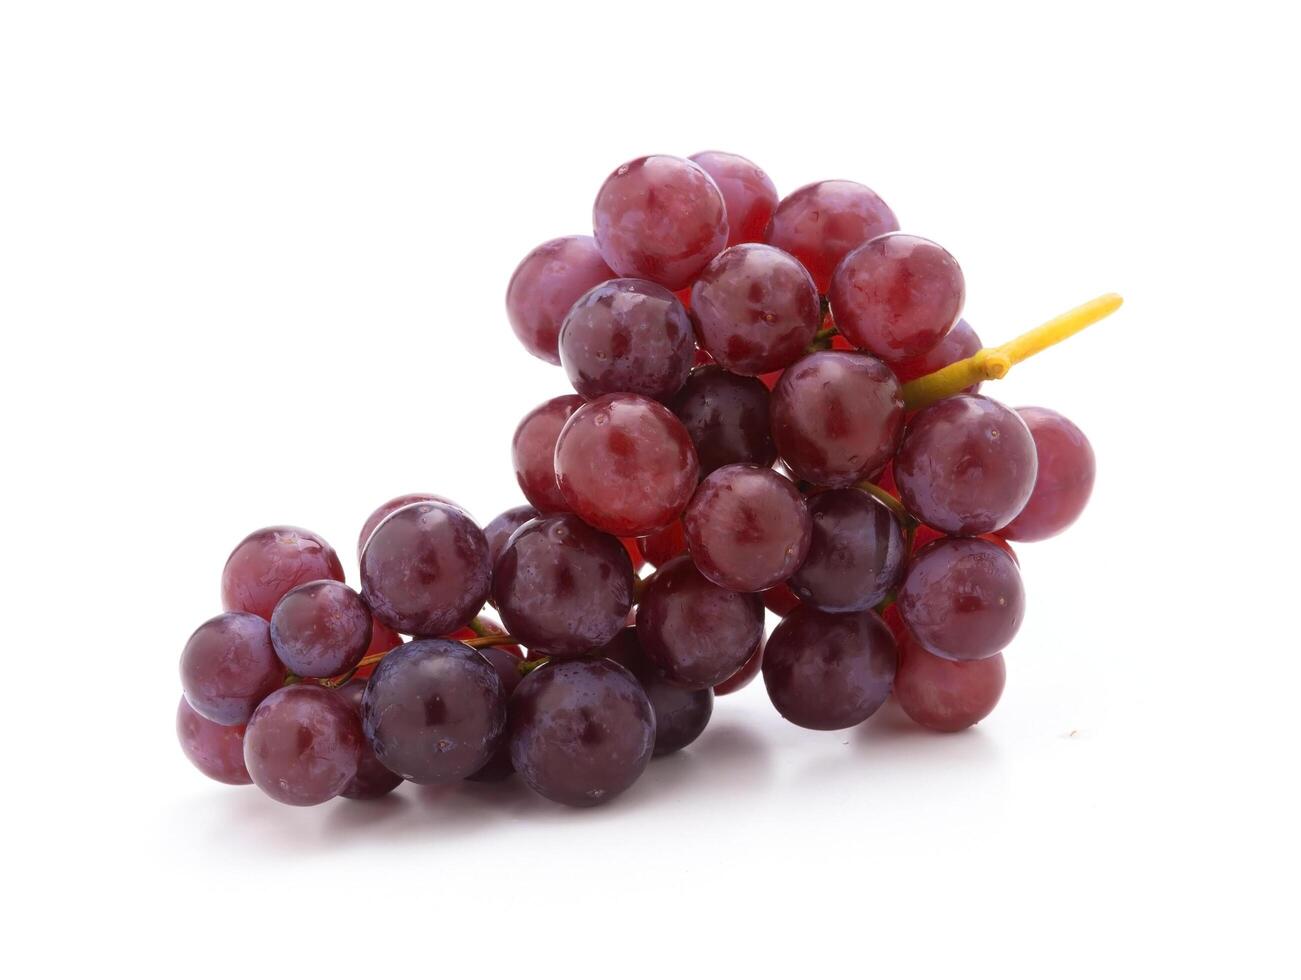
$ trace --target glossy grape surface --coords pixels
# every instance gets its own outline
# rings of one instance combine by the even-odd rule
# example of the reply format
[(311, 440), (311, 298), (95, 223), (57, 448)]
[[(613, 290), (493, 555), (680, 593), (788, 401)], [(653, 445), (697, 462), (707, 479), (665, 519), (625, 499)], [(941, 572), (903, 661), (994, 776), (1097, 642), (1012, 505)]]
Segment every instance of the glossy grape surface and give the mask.
[(509, 509), (496, 517), (485, 526), (484, 533), (488, 545), (490, 563), (494, 566), (511, 535), (520, 527), (541, 515), (537, 509), (527, 504)]
[(812, 524), (804, 499), (792, 482), (771, 469), (739, 464), (721, 468), (702, 481), (684, 515), (682, 522), (691, 557), (703, 575), (719, 586), (741, 592), (760, 592), (788, 579), (802, 565), (810, 545)]
[(951, 254), (937, 244), (916, 236), (897, 233), (874, 238), (849, 253), (836, 269), (829, 290), (830, 309), (840, 333), (859, 348), (890, 361), (922, 355), (941, 341), (956, 323), (965, 301), (965, 284), (961, 268)]
[(776, 449), (771, 435), (769, 390), (758, 379), (739, 376), (713, 364), (693, 369), (681, 391), (667, 404), (687, 429), (697, 453), (702, 477), (725, 465), (737, 462), (769, 467), (776, 458)]
[[(347, 799), (364, 800), (380, 798), (395, 790), (404, 780), (381, 763), (367, 740), (362, 738), (356, 774), (339, 794)], [(360, 727), (362, 714), (362, 704), (367, 684), (366, 680), (355, 677), (337, 690), (355, 714)]]
[(1037, 471), (1037, 452), (1029, 428), (1013, 410), (985, 396), (960, 394), (933, 404), (913, 416), (892, 467), (902, 503), (923, 523), (949, 534), (980, 535), (1006, 526), (1023, 509), (1034, 487)]
[(620, 276), (648, 279), (675, 291), (683, 288), (726, 246), (729, 230), (725, 201), (715, 182), (697, 164), (673, 156), (653, 155), (624, 163), (607, 178), (597, 195), (593, 212), (594, 234), (602, 259)]
[(557, 484), (554, 456), (558, 436), (571, 415), (585, 404), (582, 396), (574, 394), (553, 398), (529, 412), (518, 425), (512, 440), (512, 460), (517, 480), (526, 499), (542, 513), (566, 512), (570, 509)]
[(600, 650), (600, 654), (630, 671), (642, 686), (651, 704), (655, 719), (655, 741), (653, 755), (659, 756), (678, 751), (697, 739), (707, 726), (713, 711), (714, 693), (711, 689), (687, 690), (668, 682), (659, 668), (649, 660), (641, 649), (635, 629), (629, 628), (622, 631)]
[(255, 785), (276, 801), (295, 806), (318, 805), (340, 794), (356, 775), (363, 741), (357, 714), (337, 692), (310, 684), (298, 684), (276, 690), (258, 706), (247, 726), (244, 741), (245, 764)]
[(680, 521), (675, 521), (666, 527), (647, 536), (638, 539), (640, 548), (647, 561), (657, 568), (663, 565), (673, 558), (686, 552), (687, 545), (684, 532)]
[(692, 288), (691, 314), (701, 346), (709, 351), (715, 361), (733, 373), (751, 376), (785, 368), (802, 355), (818, 329), (822, 317), (818, 291), (806, 270), (788, 253), (764, 244), (747, 244), (730, 247), (715, 258), (702, 272)]
[(713, 687), (714, 694), (720, 697), (733, 693), (747, 686), (760, 673), (765, 647), (765, 641), (762, 636), (745, 662), (731, 677)]
[(510, 717), (510, 749), (513, 766), (530, 787), (544, 797), (569, 806), (584, 807), (607, 802), (636, 782), (652, 755), (655, 739), (654, 709), (641, 685), (628, 670), (608, 660), (551, 662), (526, 675), (512, 698)]
[(808, 269), (820, 292), (826, 292), (838, 263), (854, 248), (882, 234), (899, 230), (899, 224), (891, 209), (870, 189), (853, 181), (831, 180), (805, 185), (781, 200), (773, 216), (765, 236), (767, 242), (795, 256)]
[(560, 336), (560, 360), (576, 392), (589, 400), (609, 393), (630, 392), (665, 402), (683, 386), (694, 361), (695, 341), (692, 323), (687, 311), (670, 291), (650, 281), (626, 278), (609, 281), (584, 294), (565, 317)]
[(491, 572), (485, 535), (464, 512), (444, 504), (423, 501), (406, 506), (387, 517), (371, 535), (362, 557), (361, 574), (363, 598), (377, 617), (400, 633), (441, 636), (469, 622), (485, 603), (490, 589)]
[[(512, 645), (483, 647), (477, 651), (495, 671), (502, 686), (503, 697), (509, 709), (509, 701), (523, 677), (519, 669), (523, 659), (519, 648)], [(510, 759), (509, 740), (503, 737), (500, 744), (486, 764), (465, 778), (478, 782), (497, 782), (507, 778), (515, 771)]]
[(1029, 429), (1035, 444), (1038, 465), (1034, 487), (1026, 504), (1015, 518), (999, 534), (1015, 541), (1039, 541), (1053, 536), (1070, 526), (1084, 510), (1092, 491), (1096, 469), (1094, 452), (1087, 438), (1079, 428), (1059, 413), (1044, 408), (1027, 407), (1016, 410)]
[(456, 641), (441, 638), (411, 641), (386, 655), (369, 681), (363, 699), (362, 715), (365, 734), (380, 762), (394, 772), (415, 783), (441, 783), (459, 780), (481, 769), (490, 760), (505, 735), (506, 699), (496, 670), (474, 650)]
[(617, 536), (644, 536), (674, 521), (685, 508), (698, 481), (699, 465), (688, 431), (670, 411), (657, 402), (639, 395), (617, 394), (595, 399), (575, 411), (556, 442), (555, 467), (558, 484), (568, 507), (593, 526)]
[(692, 155), (689, 159), (708, 173), (723, 195), (729, 225), (728, 246), (750, 242), (761, 242), (768, 224), (779, 200), (775, 185), (763, 170), (747, 159), (738, 155), (719, 151), (706, 151)]
[(379, 524), (392, 513), (412, 503), (423, 502), (433, 502), (442, 503), (463, 511), (468, 515), (466, 509), (448, 498), (433, 493), (409, 493), (394, 497), (377, 508), (367, 519), (359, 535), (357, 549), (358, 560), (360, 561), (366, 542)]
[[(890, 366), (902, 385), (973, 355), (982, 348), (982, 342), (974, 330), (964, 319), (959, 319), (950, 331), (933, 347), (918, 356), (890, 362)], [(981, 385), (977, 383), (962, 390), (966, 393), (976, 393)]]
[(827, 351), (810, 354), (785, 371), (772, 394), (771, 429), (779, 453), (796, 477), (823, 486), (846, 486), (878, 472), (897, 449), (903, 431), (904, 413), (901, 387), (889, 368), (876, 358), (854, 352)]
[(243, 725), (227, 726), (219, 725), (198, 714), (182, 696), (178, 706), (176, 718), (177, 736), (185, 756), (205, 775), (214, 780), (231, 785), (244, 785), (253, 782), (243, 761), (243, 738), (245, 730)]
[(285, 594), (298, 585), (321, 579), (345, 580), (343, 570), (336, 552), (324, 539), (310, 531), (290, 526), (272, 526), (253, 532), (237, 545), (228, 558), (222, 573), (221, 585), (223, 608), (228, 611), (252, 613), (268, 621), (276, 604)]
[(351, 669), (362, 659), (370, 645), (372, 633), (372, 617), (369, 609), (357, 593), (341, 582), (323, 580), (300, 586), (289, 592), (275, 607), (270, 624), (272, 644), (279, 659), (290, 671), (304, 677), (332, 677)]
[(198, 627), (188, 640), (182, 654), (180, 667), (182, 687), (186, 700), (203, 717), (219, 725), (229, 726), (245, 724), (259, 703), (284, 682), (286, 670), (274, 653), (267, 621), (251, 613), (229, 612), (214, 617)]
[(812, 522), (812, 534), (806, 560), (790, 579), (790, 588), (801, 600), (827, 612), (847, 612), (871, 609), (883, 600), (900, 582), (908, 554), (903, 530), (899, 521), (888, 507), (865, 491), (854, 487), (826, 491), (809, 498), (808, 506)]
[(768, 639), (761, 670), (770, 699), (783, 717), (802, 727), (819, 730), (836, 730), (855, 726), (871, 716), (888, 698), (897, 664), (897, 648), (892, 634), (878, 615), (871, 611), (831, 614), (802, 605), (785, 618)]
[(999, 701), (1005, 685), (1006, 671), (1002, 654), (975, 661), (956, 661), (936, 656), (925, 649), (906, 631), (900, 643), (900, 659), (893, 690), (899, 705), (918, 724), (935, 731), (954, 732), (972, 726), (990, 714)]
[(564, 656), (585, 653), (610, 641), (622, 628), (632, 604), (633, 576), (631, 562), (620, 540), (595, 530), (573, 514), (561, 514), (535, 519), (514, 534), (494, 566), (493, 597), (507, 630), (532, 651)]
[(705, 689), (726, 681), (742, 667), (763, 635), (763, 606), (758, 596), (726, 590), (704, 578), (688, 556), (679, 556), (662, 566), (650, 581), (637, 608), (636, 622), (641, 649), (671, 683), (689, 689)]
[(925, 547), (912, 558), (897, 598), (900, 616), (915, 638), (932, 653), (954, 660), (979, 660), (1003, 651), (1017, 633), (1024, 615), (1024, 592), (1017, 564), (1006, 551), (987, 541), (971, 538), (944, 538)]
[(568, 236), (550, 240), (532, 250), (521, 262), (511, 277), (506, 294), (506, 305), (509, 321), (521, 343), (531, 354), (553, 364), (559, 364), (558, 338), (563, 321), (573, 304), (590, 289), (616, 276), (601, 257), (594, 239), (589, 236)]

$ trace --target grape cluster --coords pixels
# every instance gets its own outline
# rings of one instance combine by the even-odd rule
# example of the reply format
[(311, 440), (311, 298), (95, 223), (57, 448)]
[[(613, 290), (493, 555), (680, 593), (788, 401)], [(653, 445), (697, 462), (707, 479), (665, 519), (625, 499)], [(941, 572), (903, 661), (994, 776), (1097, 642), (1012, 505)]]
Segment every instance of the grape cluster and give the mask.
[[(524, 257), (507, 288), (508, 320), (528, 352), (562, 367), (573, 388), (526, 413), (510, 446), (523, 504), (480, 526), (460, 504), (430, 493), (405, 494), (382, 504), (364, 523), (358, 543), (360, 591), (348, 586), (337, 553), (318, 535), (294, 526), (259, 529), (237, 545), (221, 574), (223, 613), (199, 626), (183, 649), (177, 728), (183, 751), (204, 774), (226, 783), (253, 783), (279, 802), (298, 805), (382, 796), (401, 784), (520, 778), (545, 798), (576, 807), (607, 802), (635, 782), (652, 757), (686, 747), (708, 726), (715, 700), (762, 674), (770, 701), (785, 719), (812, 730), (858, 726), (892, 697), (921, 727), (952, 732), (977, 723), (995, 707), (1005, 684), (1003, 654), (1024, 618), (1024, 590), (1012, 542), (1044, 540), (1069, 526), (1085, 507), (1095, 464), (1088, 440), (1067, 418), (1045, 408), (1008, 408), (983, 394), (963, 370), (998, 361), (962, 318), (966, 285), (956, 259), (936, 243), (902, 232), (892, 210), (867, 186), (840, 180), (810, 184), (782, 199), (761, 169), (740, 156), (712, 151), (687, 159), (656, 154), (619, 166), (597, 192), (592, 235), (553, 239)], [(766, 609), (782, 619), (766, 637)]]

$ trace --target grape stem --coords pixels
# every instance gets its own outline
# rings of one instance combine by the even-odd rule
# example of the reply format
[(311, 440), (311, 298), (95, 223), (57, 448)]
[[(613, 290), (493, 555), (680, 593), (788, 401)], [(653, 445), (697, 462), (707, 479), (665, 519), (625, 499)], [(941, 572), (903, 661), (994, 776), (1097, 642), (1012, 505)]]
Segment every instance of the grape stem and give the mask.
[(459, 641), (474, 649), (478, 649), (497, 646), (517, 644), (519, 641), (509, 634), (486, 634)]
[(971, 356), (907, 383), (902, 387), (906, 411), (914, 411), (956, 394), (972, 384), (1004, 378), (1012, 366), (1058, 343), (1115, 312), (1123, 304), (1122, 296), (1108, 292), (1060, 315), (998, 347), (983, 348)]
[(898, 498), (879, 486), (869, 481), (862, 481), (854, 485), (859, 489), (863, 490), (888, 507), (906, 527), (916, 523), (915, 519), (911, 516)]

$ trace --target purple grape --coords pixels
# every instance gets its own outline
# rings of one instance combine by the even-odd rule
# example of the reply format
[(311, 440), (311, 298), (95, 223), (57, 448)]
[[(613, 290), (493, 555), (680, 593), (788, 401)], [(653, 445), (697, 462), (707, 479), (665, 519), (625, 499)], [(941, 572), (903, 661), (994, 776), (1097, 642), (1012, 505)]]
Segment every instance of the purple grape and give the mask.
[(334, 549), (318, 535), (304, 529), (290, 526), (274, 526), (261, 529), (250, 534), (232, 551), (223, 569), (221, 584), (223, 608), (228, 611), (252, 613), (268, 621), (276, 604), (292, 589), (304, 583), (324, 579), (344, 581), (342, 566)]
[(767, 387), (759, 380), (733, 374), (716, 365), (704, 365), (693, 370), (681, 390), (668, 404), (684, 425), (696, 449), (702, 478), (722, 466), (734, 463), (744, 463), (768, 467), (775, 461), (776, 454), (769, 423), (770, 397)]
[(595, 530), (573, 514), (559, 514), (533, 520), (515, 532), (494, 567), (493, 598), (509, 633), (535, 652), (564, 656), (585, 653), (610, 641), (623, 626), (633, 601), (633, 573), (630, 559), (620, 540)]
[(779, 200), (774, 184), (764, 171), (747, 159), (738, 155), (719, 151), (706, 151), (692, 155), (689, 159), (708, 173), (718, 187), (724, 198), (729, 227), (728, 246), (749, 242), (762, 242), (765, 231)]
[(604, 804), (631, 786), (646, 768), (655, 744), (655, 715), (647, 695), (632, 674), (610, 660), (594, 660), (551, 662), (531, 672), (519, 685), (512, 700), (510, 715), (510, 751), (514, 768), (534, 791), (555, 802), (577, 807)]
[(714, 692), (710, 689), (687, 690), (668, 682), (661, 671), (646, 657), (639, 644), (636, 629), (623, 629), (609, 644), (600, 649), (600, 654), (630, 671), (641, 684), (651, 704), (655, 719), (655, 733), (654, 756), (660, 756), (673, 753), (692, 743), (703, 733), (713, 713)]
[(557, 485), (555, 457), (557, 438), (571, 415), (584, 405), (584, 399), (579, 395), (566, 395), (551, 399), (529, 412), (519, 424), (512, 439), (512, 459), (517, 480), (526, 500), (543, 513), (567, 512), (571, 509)]
[(469, 512), (463, 507), (448, 498), (429, 493), (408, 493), (393, 498), (383, 504), (368, 517), (359, 535), (357, 549), (357, 555), (359, 563), (366, 543), (377, 526), (392, 513), (412, 503), (423, 502), (433, 502), (442, 503), (463, 511), (469, 516)]
[(717, 585), (740, 592), (761, 592), (789, 578), (803, 563), (810, 544), (811, 522), (805, 501), (793, 483), (772, 469), (743, 465), (729, 465), (714, 472), (701, 483), (682, 519), (690, 556), (703, 575)]
[(825, 612), (849, 612), (870, 609), (879, 604), (900, 582), (907, 557), (907, 547), (900, 522), (889, 508), (867, 492), (856, 488), (826, 490), (810, 498), (808, 506), (812, 522), (812, 534), (806, 560), (788, 581), (792, 591), (803, 601)]
[(198, 714), (220, 726), (245, 725), (261, 701), (284, 682), (287, 672), (273, 650), (268, 622), (252, 613), (227, 612), (206, 621), (189, 637), (181, 657), (181, 680), (185, 698)]
[(763, 607), (759, 596), (729, 591), (705, 579), (688, 556), (678, 556), (660, 567), (649, 583), (637, 609), (636, 622), (640, 647), (670, 683), (688, 689), (705, 689), (726, 681), (743, 666), (763, 634)]
[(650, 281), (618, 278), (595, 287), (580, 298), (566, 316), (560, 335), (560, 354), (563, 367), (576, 391), (587, 400), (607, 394), (630, 391), (662, 402), (673, 396), (684, 384), (694, 360), (695, 346), (692, 323), (685, 308), (670, 291)]
[(272, 643), (279, 660), (293, 673), (306, 677), (331, 677), (345, 672), (356, 666), (368, 650), (372, 636), (372, 617), (369, 609), (358, 594), (345, 584), (330, 580), (323, 580), (296, 587), (280, 600), (272, 614), (270, 629)]
[(1037, 460), (1037, 475), (1029, 500), (1015, 518), (999, 532), (1006, 539), (1018, 541), (1039, 541), (1053, 536), (1070, 526), (1081, 514), (1092, 492), (1096, 468), (1094, 453), (1086, 435), (1069, 420), (1050, 409), (1027, 407), (1016, 409), (1017, 413), (1027, 425), (1035, 444)]
[(520, 341), (531, 354), (553, 364), (559, 364), (558, 337), (564, 317), (577, 299), (593, 287), (615, 276), (601, 258), (593, 238), (589, 236), (568, 236), (547, 241), (530, 252), (515, 270), (508, 285), (506, 305), (510, 323)]
[(858, 246), (882, 234), (899, 230), (899, 224), (891, 209), (870, 189), (853, 181), (829, 180), (803, 186), (782, 199), (773, 215), (765, 236), (767, 242), (791, 254), (806, 267), (821, 292), (826, 293), (834, 271), (845, 255)]
[(713, 693), (719, 697), (734, 693), (750, 684), (760, 672), (765, 649), (765, 641), (762, 635), (759, 641), (743, 665), (731, 677), (713, 687)]
[(345, 700), (335, 691), (309, 684), (298, 684), (275, 691), (260, 704), (247, 725), (244, 742), (245, 763), (255, 785), (278, 802), (299, 806), (318, 805), (340, 794), (357, 774), (363, 738), (357, 716)]
[[(503, 697), (508, 706), (511, 697), (521, 681), (523, 676), (520, 670), (523, 660), (517, 648), (507, 645), (481, 648), (478, 652), (495, 671), (502, 686)], [(509, 740), (504, 737), (490, 760), (485, 765), (465, 778), (478, 782), (497, 782), (508, 778), (514, 771), (510, 757)]]
[(784, 717), (798, 726), (818, 730), (836, 730), (855, 726), (870, 717), (888, 698), (897, 664), (897, 648), (889, 629), (879, 616), (872, 611), (832, 614), (802, 604), (783, 620), (767, 641), (762, 667), (764, 682), (773, 704)]
[(364, 732), (381, 764), (414, 783), (443, 783), (457, 781), (481, 769), (492, 757), (505, 735), (506, 699), (496, 671), (479, 653), (462, 643), (444, 639), (427, 639), (408, 642), (384, 656), (370, 679), (363, 698), (362, 715)]
[(753, 376), (785, 368), (801, 357), (823, 320), (818, 291), (808, 273), (795, 258), (777, 248), (761, 244), (747, 244), (730, 247), (710, 262), (691, 289), (691, 313), (701, 345), (716, 361), (732, 373)]
[(876, 474), (894, 455), (903, 431), (904, 411), (901, 386), (885, 364), (869, 355), (844, 351), (822, 351), (807, 356), (786, 370), (772, 392), (772, 433), (779, 453), (795, 477), (825, 486), (846, 486)]
[(1034, 487), (1037, 471), (1037, 453), (1031, 431), (1014, 411), (986, 396), (962, 394), (942, 400), (920, 411), (911, 420), (892, 468), (902, 504), (923, 523), (947, 534), (977, 536), (1004, 527), (1023, 509)]
[(370, 537), (360, 562), (363, 597), (377, 618), (401, 633), (432, 636), (444, 635), (468, 623), (485, 604), (492, 580), (485, 535), (465, 513), (456, 508), (433, 502), (418, 502), (399, 509), (384, 520)]
[(199, 715), (182, 696), (177, 709), (176, 724), (178, 739), (185, 755), (204, 775), (214, 780), (231, 785), (245, 785), (252, 782), (244, 762), (243, 751), (244, 725), (221, 726)]
[[(404, 782), (403, 778), (390, 770), (381, 763), (367, 740), (363, 737), (360, 749), (356, 774), (340, 793), (345, 799), (366, 800), (381, 798), (391, 792)], [(337, 690), (354, 712), (360, 726), (362, 715), (362, 703), (368, 680), (353, 678)]]
[(906, 630), (900, 641), (900, 659), (893, 690), (896, 699), (907, 715), (920, 725), (936, 731), (953, 732), (972, 726), (990, 714), (999, 701), (1005, 685), (1006, 671), (1002, 654), (976, 661), (955, 661), (937, 656), (924, 649)]
[(497, 516), (484, 527), (484, 535), (488, 544), (490, 564), (494, 566), (511, 535), (522, 526), (542, 514), (532, 506), (524, 505), (512, 508)]
[(899, 616), (925, 649), (952, 660), (975, 660), (993, 656), (1002, 651), (1017, 633), (1024, 615), (1024, 593), (1017, 563), (1006, 550), (980, 538), (943, 538), (924, 547), (914, 555), (898, 595)]

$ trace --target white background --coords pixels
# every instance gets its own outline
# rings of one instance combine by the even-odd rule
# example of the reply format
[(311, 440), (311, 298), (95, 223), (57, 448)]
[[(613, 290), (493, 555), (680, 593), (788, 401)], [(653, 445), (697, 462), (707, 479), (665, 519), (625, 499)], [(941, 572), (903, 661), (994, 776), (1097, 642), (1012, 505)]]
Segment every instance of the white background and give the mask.
[[(3, 958), (15, 977), (124, 968), (138, 976), (485, 976), (496, 969), (552, 976), (921, 976), (1282, 975), (1295, 970), (1297, 843), (1296, 412), (1298, 179), (1295, 34), (1267, 4), (887, 4), (492, 4), (169, 3), (6, 3), (0, 16), (0, 311), (7, 706)], [(813, 734), (782, 722), (758, 685), (718, 703), (712, 729), (606, 809), (573, 813), (531, 797), (521, 785), (401, 791), (391, 801), (296, 810), (202, 779), (175, 746), (176, 658), (191, 629), (218, 609), (218, 572), (233, 543), (259, 525), (294, 522), (326, 535), (355, 576), (353, 540), (370, 509), (400, 491), (431, 490), (463, 502), (483, 521), (516, 502), (507, 441), (528, 408), (567, 389), (561, 372), (525, 355), (508, 329), (501, 300), (514, 263), (543, 238), (586, 231), (596, 187), (619, 162), (648, 152), (691, 153), (710, 147), (750, 155), (785, 193), (816, 178), (856, 178), (880, 191), (908, 229), (946, 244), (966, 269), (969, 320), (993, 343), (1105, 290), (1127, 296), (1119, 315), (1017, 370), (991, 395), (1061, 409), (1092, 437), (1100, 463), (1094, 503), (1071, 534), (1021, 550), (1030, 605), (1000, 709), (976, 730), (948, 738), (915, 731), (889, 710), (858, 731)]]

